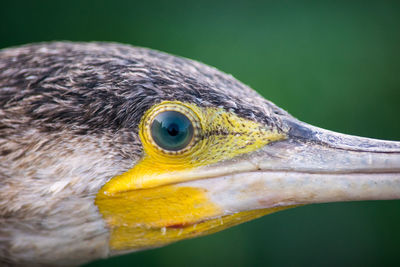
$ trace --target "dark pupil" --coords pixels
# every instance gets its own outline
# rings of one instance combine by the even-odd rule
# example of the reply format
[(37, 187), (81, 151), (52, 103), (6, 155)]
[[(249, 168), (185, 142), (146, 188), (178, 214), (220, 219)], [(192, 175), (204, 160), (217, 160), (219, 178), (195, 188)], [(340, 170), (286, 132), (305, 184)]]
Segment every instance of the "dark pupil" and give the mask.
[(151, 133), (154, 141), (162, 148), (166, 150), (175, 151), (180, 150), (184, 148), (189, 144), (192, 139), (193, 135), (193, 126), (190, 120), (186, 116), (179, 112), (173, 111), (166, 111), (159, 114), (155, 117), (151, 126)]
[(171, 136), (175, 136), (178, 135), (179, 131), (179, 126), (177, 124), (173, 123), (171, 123), (168, 127), (167, 132), (168, 130), (168, 132)]

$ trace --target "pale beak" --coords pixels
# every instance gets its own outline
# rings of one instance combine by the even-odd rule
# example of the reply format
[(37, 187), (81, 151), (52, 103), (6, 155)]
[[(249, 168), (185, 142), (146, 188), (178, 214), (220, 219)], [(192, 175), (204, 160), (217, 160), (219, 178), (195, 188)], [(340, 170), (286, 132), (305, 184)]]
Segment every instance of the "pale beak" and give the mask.
[(228, 161), (204, 168), (203, 173), (200, 169), (196, 171), (199, 179), (183, 183), (179, 185), (201, 188), (206, 192), (211, 201), (221, 207), (224, 215), (250, 210), (304, 204), (344, 201), (373, 200), (400, 199), (400, 142), (384, 141), (341, 134), (314, 127), (293, 119), (285, 121), (290, 128), (287, 140), (271, 143), (256, 152)]

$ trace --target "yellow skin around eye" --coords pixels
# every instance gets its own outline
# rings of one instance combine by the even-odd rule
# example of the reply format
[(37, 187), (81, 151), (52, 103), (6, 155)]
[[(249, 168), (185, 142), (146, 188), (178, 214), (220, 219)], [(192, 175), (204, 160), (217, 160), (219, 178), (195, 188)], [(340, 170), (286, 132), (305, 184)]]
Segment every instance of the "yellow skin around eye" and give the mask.
[[(103, 187), (103, 191), (110, 195), (123, 191), (146, 188), (184, 181), (188, 180), (173, 172), (187, 171), (197, 167), (204, 166), (232, 158), (238, 155), (248, 153), (256, 150), (271, 142), (284, 139), (285, 135), (274, 129), (268, 129), (256, 122), (242, 118), (221, 108), (217, 108), (209, 107), (205, 108), (192, 104), (183, 103), (176, 101), (165, 101), (150, 109), (144, 116), (139, 127), (139, 134), (142, 141), (144, 151), (144, 155), (141, 161), (130, 170), (114, 178)], [(150, 127), (145, 122), (153, 110), (166, 105), (178, 106), (179, 110), (187, 109), (197, 117), (200, 130), (201, 139), (194, 144), (190, 149), (181, 154), (174, 155), (161, 152), (151, 140), (148, 129), (143, 126)]]
[[(285, 135), (273, 129), (268, 129), (256, 122), (242, 118), (221, 108), (207, 107), (200, 107), (194, 104), (175, 101), (166, 101), (152, 107), (143, 117), (139, 127), (139, 134), (144, 148), (144, 156), (132, 169), (111, 179), (101, 190), (98, 194), (95, 202), (111, 230), (110, 247), (114, 250), (135, 250), (164, 245), (179, 240), (215, 232), (245, 221), (259, 217), (283, 208), (242, 212), (235, 214), (221, 217), (222, 209), (208, 199), (206, 192), (198, 188), (184, 187), (177, 184), (191, 179), (189, 174), (195, 172), (197, 167), (213, 164), (236, 156), (254, 151), (273, 141), (284, 139)], [(188, 149), (180, 153), (175, 154), (165, 153), (153, 143), (150, 134), (148, 120), (157, 109), (177, 109), (188, 116), (198, 128), (198, 140)]]

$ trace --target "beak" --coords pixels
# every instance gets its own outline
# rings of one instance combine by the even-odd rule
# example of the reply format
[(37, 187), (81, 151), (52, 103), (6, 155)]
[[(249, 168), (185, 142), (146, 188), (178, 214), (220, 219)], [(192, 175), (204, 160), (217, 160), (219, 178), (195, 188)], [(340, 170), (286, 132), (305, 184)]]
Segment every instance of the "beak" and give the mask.
[[(96, 198), (96, 204), (110, 227), (110, 247), (113, 253), (161, 246), (175, 241), (212, 233), (267, 214), (297, 205), (326, 202), (389, 199), (400, 199), (400, 142), (382, 141), (340, 134), (317, 128), (289, 118), (284, 123), (287, 127), (285, 140), (269, 143), (257, 151), (215, 164), (177, 172), (167, 172), (155, 175), (146, 175), (131, 185), (137, 186), (134, 190), (118, 191), (121, 185), (126, 189), (126, 180), (115, 178), (100, 191)], [(116, 188), (117, 192), (109, 191)]]
[(192, 181), (181, 183), (180, 186), (201, 188), (206, 192), (210, 200), (222, 208), (224, 215), (245, 211), (277, 207), (328, 202), (370, 200), (400, 199), (400, 142), (385, 141), (340, 134), (315, 127), (290, 118), (286, 122), (289, 127), (288, 136), (286, 140), (271, 143), (256, 152), (213, 166), (208, 166), (204, 170), (198, 169), (196, 175)]

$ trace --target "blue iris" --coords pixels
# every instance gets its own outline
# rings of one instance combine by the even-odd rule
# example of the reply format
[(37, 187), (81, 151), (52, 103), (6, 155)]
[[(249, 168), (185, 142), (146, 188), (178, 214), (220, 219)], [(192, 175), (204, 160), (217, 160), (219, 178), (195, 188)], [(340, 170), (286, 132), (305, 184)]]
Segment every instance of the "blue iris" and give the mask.
[(163, 149), (170, 151), (177, 151), (182, 149), (186, 147), (191, 141), (193, 137), (193, 126), (190, 120), (186, 116), (179, 112), (175, 111), (166, 111), (159, 114), (155, 117), (151, 126), (151, 131), (152, 137), (155, 142), (159, 146)]

